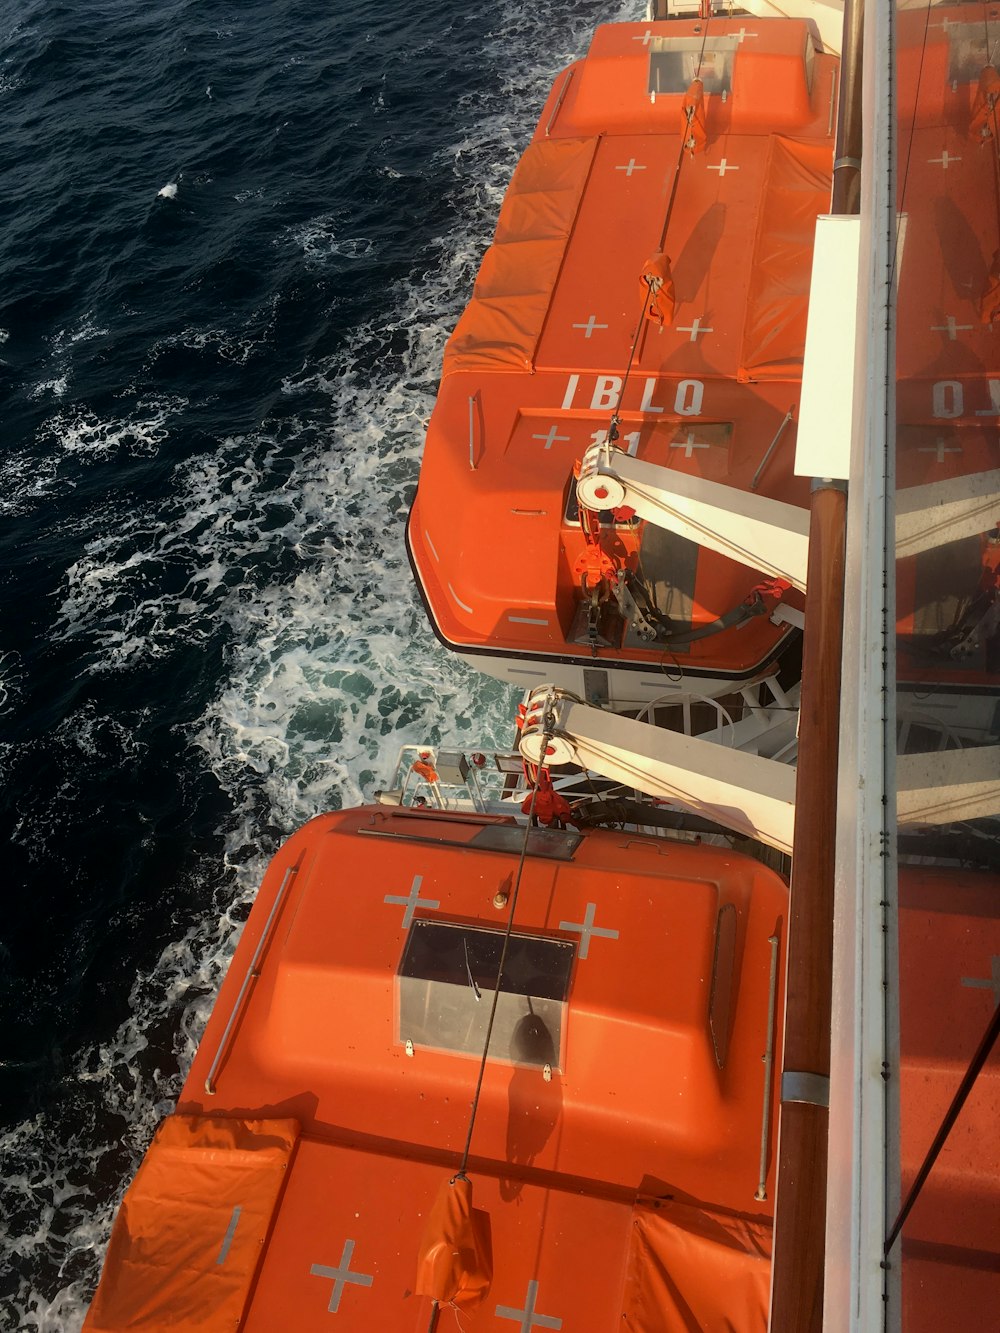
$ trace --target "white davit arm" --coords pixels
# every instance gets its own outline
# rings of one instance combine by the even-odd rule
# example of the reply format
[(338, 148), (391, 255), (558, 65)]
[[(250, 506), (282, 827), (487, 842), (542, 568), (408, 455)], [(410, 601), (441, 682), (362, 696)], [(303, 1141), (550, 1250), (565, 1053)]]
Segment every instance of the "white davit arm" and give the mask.
[(994, 470), (958, 476), (934, 483), (898, 490), (896, 500), (896, 557), (913, 556), (956, 540), (991, 531), (1000, 519), (1000, 471)]
[(790, 854), (794, 821), (795, 767), (721, 744), (657, 727), (588, 706), (565, 692), (546, 686), (530, 693), (519, 748), (527, 762), (544, 766), (573, 764), (656, 797), (663, 798), (693, 814), (705, 817), (743, 836), (757, 839)]
[(756, 17), (769, 18), (806, 18), (813, 21), (825, 51), (840, 56), (842, 44), (843, 22), (843, 0), (787, 0), (777, 3), (773, 0), (742, 0), (739, 8)]
[[(843, 0), (741, 0), (737, 10), (741, 17), (745, 14), (761, 18), (805, 18), (811, 20), (825, 51), (837, 55), (841, 53), (843, 21)], [(671, 17), (696, 18), (702, 10), (699, 0), (648, 0), (646, 16), (648, 21), (656, 21)], [(712, 0), (711, 13), (732, 18), (732, 4), (717, 0)]]
[(931, 826), (1000, 815), (1000, 746), (980, 746), (905, 755), (897, 757), (897, 818), (900, 827)]
[(597, 443), (584, 452), (576, 494), (581, 507), (598, 512), (627, 506), (634, 510), (639, 517), (770, 576), (788, 580), (796, 589), (805, 590), (808, 546), (809, 514), (805, 509), (636, 459), (613, 446)]

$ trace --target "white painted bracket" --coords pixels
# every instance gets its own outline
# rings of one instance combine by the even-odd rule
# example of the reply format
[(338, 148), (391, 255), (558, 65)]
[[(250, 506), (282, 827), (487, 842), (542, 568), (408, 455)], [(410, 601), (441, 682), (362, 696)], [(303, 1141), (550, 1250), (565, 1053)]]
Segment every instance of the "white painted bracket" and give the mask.
[(809, 511), (749, 492), (639, 460), (614, 447), (594, 443), (584, 454), (577, 486), (578, 502), (586, 509), (597, 511), (629, 506), (639, 517), (771, 576), (787, 580), (800, 590), (805, 590), (808, 549)]
[(849, 477), (854, 408), (856, 346), (858, 321), (861, 220), (860, 216), (821, 216), (817, 221), (810, 293), (794, 470), (797, 475), (845, 480)]
[(899, 827), (906, 827), (949, 824), (955, 821), (1000, 816), (1000, 746), (983, 746), (962, 748), (899, 756), (897, 760), (897, 811)]
[(545, 686), (530, 695), (520, 742), (521, 754), (532, 764), (554, 765), (573, 764), (656, 797), (663, 798), (693, 814), (708, 818), (740, 835), (758, 839), (790, 854), (794, 822), (795, 770), (792, 766), (714, 742), (662, 729), (589, 706), (568, 694)]
[(901, 490), (897, 493), (896, 512), (896, 558), (916, 555), (965, 537), (975, 536), (993, 529), (1000, 519), (1000, 469), (954, 477), (943, 481)]
[(836, 55), (840, 54), (842, 43), (843, 17), (843, 0), (798, 0), (794, 6), (775, 3), (771, 0), (742, 0), (739, 8), (754, 16), (764, 18), (776, 18), (799, 17), (811, 20), (814, 24), (825, 51)]

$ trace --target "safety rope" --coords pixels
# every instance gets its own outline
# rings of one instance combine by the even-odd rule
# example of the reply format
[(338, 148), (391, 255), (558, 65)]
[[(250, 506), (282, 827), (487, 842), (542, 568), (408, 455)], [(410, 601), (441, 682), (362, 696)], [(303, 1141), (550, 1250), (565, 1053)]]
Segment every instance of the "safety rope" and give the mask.
[[(997, 103), (994, 98), (989, 104), (989, 118), (991, 123), (992, 135), (995, 197), (997, 230), (997, 250), (1000, 254), (1000, 128), (998, 130)], [(984, 12), (985, 43), (986, 51), (986, 66), (992, 65), (989, 41), (988, 19)]]
[(899, 255), (899, 239), (904, 215), (907, 185), (916, 129), (916, 112), (919, 101), (929, 30), (929, 21), (931, 9), (934, 0), (927, 0), (924, 31), (918, 68), (913, 108), (897, 216), (895, 241), (890, 276), (890, 289), (895, 285)]
[(984, 34), (985, 64), (991, 64), (990, 42), (988, 20), (988, 12), (984, 5), (983, 17), (984, 25)]
[[(466, 1139), (459, 1168), (452, 1180), (467, 1179), (466, 1173), (494, 1024), (500, 994), (500, 990), (514, 919), (539, 787), (537, 779), (532, 794), (517, 871), (510, 897), (510, 905), (484, 1043), (470, 1115)], [(554, 733), (555, 722), (551, 710), (547, 709), (543, 718), (543, 730), (540, 754), (543, 758)]]
[[(644, 294), (625, 372), (608, 428), (606, 445), (607, 449), (619, 438), (620, 410), (638, 348), (644, 332), (646, 323), (645, 314), (649, 297)], [(670, 195), (657, 247), (658, 252), (663, 251), (676, 198), (681, 171), (688, 142), (687, 135), (682, 135), (677, 161), (675, 165)], [(696, 80), (700, 77), (708, 33), (710, 18), (706, 18), (695, 76)], [(693, 118), (689, 116), (689, 125)]]
[(884, 1244), (884, 1255), (888, 1255), (901, 1231), (949, 1135), (951, 1130), (1000, 1034), (1000, 1004), (995, 1010), (930, 1147)]

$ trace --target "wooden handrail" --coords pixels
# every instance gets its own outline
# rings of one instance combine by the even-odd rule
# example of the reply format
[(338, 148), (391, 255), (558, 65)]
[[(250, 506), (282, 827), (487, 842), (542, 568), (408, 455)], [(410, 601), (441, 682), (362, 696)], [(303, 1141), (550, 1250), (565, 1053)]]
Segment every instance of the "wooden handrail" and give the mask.
[(828, 1106), (822, 1092), (829, 1084), (832, 995), (833, 915), (840, 686), (845, 561), (846, 491), (841, 483), (814, 483), (811, 510), (791, 884), (789, 915), (785, 1021), (770, 1322), (771, 1333), (818, 1333), (821, 1328), (825, 1237)]
[[(821, 479), (813, 482), (811, 508), (789, 919), (786, 1001), (774, 1235), (769, 1333), (822, 1333), (823, 1313), (833, 954), (834, 889), (847, 494), (845, 484)], [(845, 0), (838, 116), (830, 213), (849, 216), (859, 212), (862, 129), (861, 77), (864, 0)]]

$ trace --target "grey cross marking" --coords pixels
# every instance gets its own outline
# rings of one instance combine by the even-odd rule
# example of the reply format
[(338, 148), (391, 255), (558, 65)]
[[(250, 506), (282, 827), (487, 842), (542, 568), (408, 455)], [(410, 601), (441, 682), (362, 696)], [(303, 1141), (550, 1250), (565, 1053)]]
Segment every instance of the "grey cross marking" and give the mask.
[(419, 898), (422, 876), (415, 874), (409, 895), (384, 895), (385, 904), (400, 905), (405, 907), (402, 923), (402, 929), (408, 930), (412, 922), (415, 909), (418, 905), (433, 911), (441, 906), (439, 900), (423, 900)]
[(562, 1329), (562, 1320), (558, 1317), (534, 1314), (539, 1285), (537, 1281), (532, 1280), (528, 1283), (525, 1307), (521, 1309), (498, 1305), (495, 1312), (497, 1318), (508, 1320), (519, 1321), (521, 1333), (530, 1333), (535, 1328), (543, 1328), (557, 1330)]
[(369, 1288), (373, 1282), (373, 1276), (349, 1271), (356, 1243), (352, 1238), (345, 1241), (339, 1267), (335, 1268), (319, 1264), (311, 1265), (309, 1274), (333, 1280), (333, 1288), (328, 1306), (328, 1313), (337, 1314), (345, 1283), (349, 1283)]
[(578, 931), (581, 935), (581, 943), (579, 953), (580, 960), (588, 958), (590, 940), (592, 936), (597, 936), (612, 939), (619, 939), (619, 930), (594, 926), (597, 905), (593, 903), (588, 903), (585, 911), (583, 923), (576, 923), (565, 921), (560, 921), (559, 930)]
[(995, 1004), (1000, 1004), (1000, 956), (994, 955), (991, 959), (991, 976), (987, 978), (971, 978), (963, 977), (961, 981), (963, 986), (974, 988), (992, 990)]

